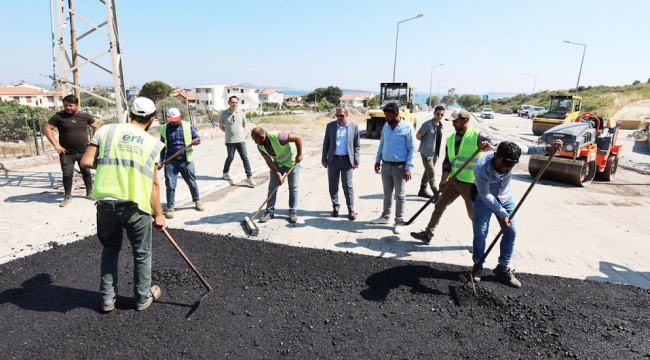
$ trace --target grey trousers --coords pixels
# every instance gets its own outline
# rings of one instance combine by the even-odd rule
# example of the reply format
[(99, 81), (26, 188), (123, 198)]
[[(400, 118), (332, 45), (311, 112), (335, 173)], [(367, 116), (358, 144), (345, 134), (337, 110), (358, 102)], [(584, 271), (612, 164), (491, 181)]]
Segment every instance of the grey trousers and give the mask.
[(425, 189), (428, 184), (434, 193), (438, 190), (435, 184), (435, 165), (438, 157), (434, 156), (429, 158), (421, 154), (422, 161), (424, 166), (424, 173), (422, 177), (421, 184), (421, 189)]
[(405, 170), (405, 165), (391, 165), (386, 163), (382, 163), (381, 173), (384, 193), (383, 196), (383, 207), (382, 218), (389, 219), (392, 211), (393, 195), (393, 189), (395, 192), (396, 209), (395, 220), (396, 223), (403, 222), (404, 210), (406, 197), (405, 194), (405, 188), (406, 182), (403, 178), (403, 174)]
[(348, 209), (349, 212), (354, 211), (354, 201), (353, 178), (353, 168), (348, 158), (339, 158), (335, 157), (332, 162), (328, 167), (328, 171), (329, 191), (332, 203), (333, 209), (339, 209), (340, 207), (339, 199), (338, 195), (339, 191), (339, 178), (341, 178), (343, 191)]

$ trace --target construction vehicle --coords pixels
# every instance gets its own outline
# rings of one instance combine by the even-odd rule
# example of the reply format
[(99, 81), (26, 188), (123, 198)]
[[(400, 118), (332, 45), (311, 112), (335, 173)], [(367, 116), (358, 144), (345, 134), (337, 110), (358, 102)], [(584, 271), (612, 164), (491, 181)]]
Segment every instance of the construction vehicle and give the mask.
[(410, 124), (415, 128), (417, 127), (417, 116), (415, 108), (413, 89), (408, 83), (380, 83), (380, 107), (377, 109), (370, 109), (366, 129), (366, 138), (371, 139), (379, 139), (381, 136), (381, 131), (386, 121), (382, 108), (387, 104), (393, 102), (398, 104), (400, 110), (399, 114), (402, 120)]
[(582, 97), (569, 95), (565, 96), (554, 95), (556, 96), (551, 96), (549, 109), (546, 113), (537, 116), (533, 118), (532, 130), (533, 134), (539, 136), (551, 128), (564, 123), (574, 122), (579, 115), (581, 110)]
[[(564, 146), (557, 153), (542, 177), (551, 180), (568, 183), (584, 187), (589, 185), (594, 178), (605, 181), (610, 181), (614, 178), (617, 168), (622, 145), (616, 142), (620, 129), (620, 122), (609, 128), (604, 127), (605, 119), (588, 112), (579, 116), (574, 122), (562, 124), (544, 132), (538, 141), (538, 145), (552, 144), (558, 139), (562, 140)], [(549, 157), (545, 155), (541, 156), (535, 155), (530, 157), (528, 169), (531, 176), (535, 177), (544, 165)]]

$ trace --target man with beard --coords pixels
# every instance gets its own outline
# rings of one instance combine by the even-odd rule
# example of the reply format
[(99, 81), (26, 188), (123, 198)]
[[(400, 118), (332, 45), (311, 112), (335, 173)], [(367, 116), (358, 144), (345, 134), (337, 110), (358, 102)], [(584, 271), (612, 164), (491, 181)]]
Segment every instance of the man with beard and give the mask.
[[(92, 127), (95, 132), (100, 127), (90, 114), (79, 111), (79, 100), (73, 95), (68, 95), (63, 98), (64, 110), (57, 113), (50, 118), (43, 131), (48, 140), (52, 144), (59, 155), (62, 173), (64, 192), (64, 198), (58, 207), (65, 207), (72, 201), (71, 197), (75, 163), (79, 163), (88, 145), (88, 141), (87, 126)], [(86, 189), (86, 197), (90, 200), (94, 200), (91, 195), (92, 191), (92, 176), (90, 170), (84, 168), (79, 164), (80, 169)], [(53, 132), (54, 128), (59, 130), (59, 140), (55, 139)]]
[(156, 108), (152, 101), (141, 96), (133, 102), (130, 111), (131, 123), (107, 125), (101, 128), (94, 135), (90, 145), (81, 159), (81, 164), (86, 168), (96, 168), (95, 184), (92, 195), (97, 199), (97, 235), (102, 246), (100, 291), (102, 296), (102, 310), (107, 313), (115, 308), (116, 292), (118, 281), (118, 261), (122, 243), (124, 229), (132, 247), (134, 267), (134, 289), (137, 311), (146, 310), (153, 301), (159, 298), (161, 291), (158, 286), (151, 286), (152, 234), (152, 214), (153, 224), (157, 229), (164, 229), (165, 222), (159, 198), (156, 160), (164, 144), (146, 132), (155, 118)]
[(393, 192), (395, 192), (396, 209), (394, 234), (402, 234), (404, 224), (405, 190), (406, 182), (412, 178), (411, 171), (414, 167), (415, 141), (416, 136), (414, 128), (409, 124), (401, 119), (399, 113), (399, 107), (396, 103), (392, 102), (385, 105), (383, 109), (386, 118), (386, 122), (382, 129), (381, 137), (374, 168), (377, 173), (381, 172), (383, 187), (383, 211), (380, 217), (371, 221), (371, 224), (390, 224), (389, 218), (392, 210)]
[(470, 190), (474, 180), (474, 167), (481, 156), (480, 152), (451, 182), (447, 181), (472, 155), (479, 148), (483, 151), (493, 150), (492, 141), (486, 134), (468, 126), (470, 115), (465, 109), (453, 111), (450, 117), (446, 117), (447, 122), (451, 119), (455, 132), (446, 139), (446, 155), (442, 166), (443, 170), (442, 178), (439, 187), (443, 191), (436, 204), (429, 223), (425, 230), (418, 232), (412, 232), (411, 236), (428, 245), (434, 235), (434, 231), (447, 207), (460, 196), (464, 199), (468, 216), (473, 221), (472, 201), (470, 197)]

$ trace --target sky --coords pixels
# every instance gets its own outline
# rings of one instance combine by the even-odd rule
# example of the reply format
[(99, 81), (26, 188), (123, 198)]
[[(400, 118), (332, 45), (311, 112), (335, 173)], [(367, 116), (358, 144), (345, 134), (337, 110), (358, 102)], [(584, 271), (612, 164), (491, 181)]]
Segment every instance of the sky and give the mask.
[[(576, 83), (584, 47), (564, 43), (568, 40), (587, 45), (580, 85), (623, 85), (638, 80), (645, 82), (650, 78), (650, 1), (553, 0), (543, 1), (382, 1), (312, 1), (272, 0), (226, 1), (116, 0), (125, 79), (127, 84), (139, 86), (150, 80), (162, 80), (171, 85), (188, 87), (215, 84), (249, 83), (261, 86), (279, 86), (305, 90), (332, 85), (347, 89), (378, 91), (379, 83), (392, 81), (397, 23), (423, 13), (423, 17), (400, 23), (395, 81), (412, 83), (417, 92), (443, 92), (452, 87), (459, 93), (531, 93), (535, 79), (527, 74), (537, 75), (536, 90), (573, 88)], [(0, 46), (4, 53), (0, 60), (0, 85), (25, 79), (28, 83), (47, 84), (51, 81), (39, 74), (52, 74), (52, 49), (49, 0), (0, 0)], [(108, 49), (108, 37), (96, 32), (79, 41), (79, 53), (91, 58)], [(82, 16), (98, 24), (106, 20), (105, 6), (98, 1), (76, 0), (75, 5)], [(81, 67), (80, 80), (83, 85), (112, 85), (112, 77), (103, 71)], [(76, 25), (78, 35), (88, 30), (89, 26), (77, 18)], [(103, 56), (97, 62), (107, 66), (111, 57)], [(445, 64), (432, 70), (431, 65)]]

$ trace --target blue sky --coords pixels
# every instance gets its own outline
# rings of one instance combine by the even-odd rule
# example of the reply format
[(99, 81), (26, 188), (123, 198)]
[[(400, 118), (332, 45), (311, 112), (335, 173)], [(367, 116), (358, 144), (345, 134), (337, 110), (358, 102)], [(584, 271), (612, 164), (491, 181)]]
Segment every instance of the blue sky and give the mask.
[[(439, 80), (448, 79), (440, 85), (442, 92), (453, 86), (460, 93), (500, 92), (532, 92), (533, 79), (525, 73), (537, 74), (537, 90), (575, 87), (583, 47), (563, 43), (564, 39), (588, 45), (580, 85), (620, 85), (650, 78), (650, 1), (581, 1), (407, 1), (227, 1), (117, 0), (125, 79), (129, 84), (140, 85), (151, 80), (161, 80), (173, 85), (190, 87), (209, 84), (249, 83), (306, 89), (334, 85), (344, 88), (377, 90), (380, 82), (392, 81), (396, 22), (424, 13), (424, 17), (400, 24), (396, 81), (409, 81), (421, 92), (429, 92), (431, 65), (442, 63), (446, 65), (434, 69), (433, 94), (437, 92)], [(4, 52), (0, 65), (0, 84), (25, 79), (31, 83), (49, 83), (40, 73), (52, 73), (49, 0), (0, 1), (0, 47)], [(77, 10), (92, 20), (101, 22), (106, 14), (98, 1), (76, 0)], [(79, 43), (82, 55), (93, 56), (108, 47), (104, 38), (93, 34)], [(93, 70), (81, 72), (81, 84), (112, 84), (108, 74)], [(78, 34), (87, 31), (88, 25), (77, 19)]]

